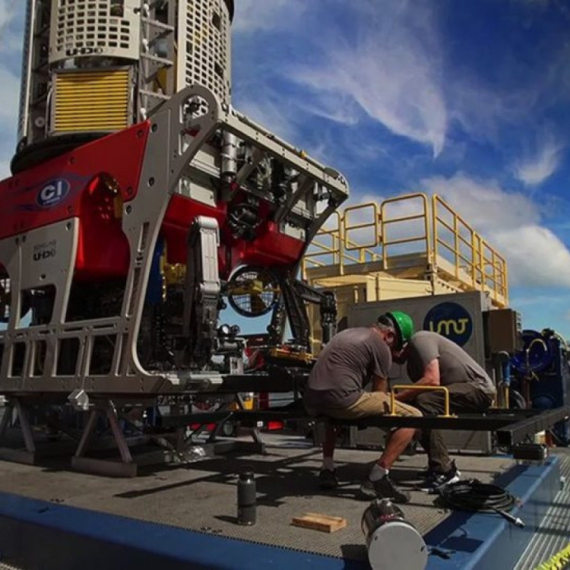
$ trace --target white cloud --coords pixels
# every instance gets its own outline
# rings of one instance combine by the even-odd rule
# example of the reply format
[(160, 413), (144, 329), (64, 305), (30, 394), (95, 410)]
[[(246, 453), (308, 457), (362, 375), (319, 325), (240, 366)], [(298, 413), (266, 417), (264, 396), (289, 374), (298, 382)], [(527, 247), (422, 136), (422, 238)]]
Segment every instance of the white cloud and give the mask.
[(528, 186), (537, 186), (545, 181), (556, 172), (560, 165), (564, 148), (562, 144), (550, 138), (544, 141), (536, 154), (518, 163), (515, 168), (515, 174), (518, 179)]
[(354, 20), (358, 28), (352, 39), (339, 28), (325, 29), (320, 37), (323, 53), (309, 64), (290, 66), (287, 72), (293, 80), (312, 91), (323, 114), (331, 117), (345, 117), (348, 101), (355, 101), (369, 117), (381, 123), (394, 133), (430, 146), (437, 156), (444, 146), (447, 127), (446, 105), (440, 84), (441, 68), (438, 39), (433, 23), (434, 15), (429, 8), (410, 2), (395, 3), (383, 1), (380, 6), (362, 1), (355, 9), (360, 12)]
[(251, 34), (261, 31), (266, 31), (282, 26), (300, 16), (301, 12), (306, 8), (306, 4), (301, 0), (238, 0), (235, 4), (235, 13), (233, 27), (234, 33)]
[(513, 285), (535, 286), (553, 286), (570, 287), (570, 253), (565, 245), (552, 231), (545, 227), (536, 225), (530, 225), (507, 231), (498, 231), (491, 236), (500, 251), (504, 251), (510, 268), (511, 281)]
[(561, 240), (549, 229), (545, 227), (541, 214), (541, 206), (521, 193), (507, 192), (494, 180), (487, 181), (473, 180), (460, 172), (451, 178), (437, 177), (423, 180), (421, 184), (427, 192), (439, 194), (493, 246), (505, 257), (509, 268), (510, 286), (551, 286), (570, 287), (570, 252)]

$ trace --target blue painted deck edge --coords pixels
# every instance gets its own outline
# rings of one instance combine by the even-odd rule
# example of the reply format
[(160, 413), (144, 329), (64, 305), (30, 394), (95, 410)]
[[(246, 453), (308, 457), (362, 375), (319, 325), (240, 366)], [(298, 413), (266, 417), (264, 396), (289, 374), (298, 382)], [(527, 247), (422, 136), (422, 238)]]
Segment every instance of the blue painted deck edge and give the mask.
[(340, 569), (361, 570), (368, 567), (361, 563), (269, 546), (217, 536), (96, 512), (40, 501), (0, 492), (0, 558), (30, 568), (45, 570), (64, 570), (68, 568), (122, 570), (132, 568), (166, 567), (170, 570), (187, 569), (218, 569), (299, 568), (331, 570)]
[(495, 483), (507, 490), (522, 501), (522, 505), (513, 509), (510, 514), (518, 516), (524, 521), (526, 527), (521, 529), (508, 522), (499, 515), (466, 513), (457, 511), (427, 534), (424, 538), (429, 547), (437, 547), (450, 553), (450, 558), (446, 560), (431, 554), (429, 560), (427, 570), (482, 570), (492, 568), (510, 569), (514, 567), (526, 548), (532, 535), (536, 532), (560, 488), (560, 460), (554, 456), (547, 459), (544, 465), (517, 465), (499, 478)]

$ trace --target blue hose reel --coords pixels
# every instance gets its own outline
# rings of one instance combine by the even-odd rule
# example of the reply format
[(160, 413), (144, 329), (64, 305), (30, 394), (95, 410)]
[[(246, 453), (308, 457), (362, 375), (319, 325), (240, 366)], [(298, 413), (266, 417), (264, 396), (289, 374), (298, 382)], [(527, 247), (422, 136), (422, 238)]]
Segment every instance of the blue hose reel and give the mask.
[(526, 374), (537, 373), (549, 367), (552, 363), (556, 355), (556, 350), (549, 338), (545, 337), (542, 333), (532, 330), (522, 330), (523, 349), (515, 354), (510, 361), (512, 368), (522, 374)]

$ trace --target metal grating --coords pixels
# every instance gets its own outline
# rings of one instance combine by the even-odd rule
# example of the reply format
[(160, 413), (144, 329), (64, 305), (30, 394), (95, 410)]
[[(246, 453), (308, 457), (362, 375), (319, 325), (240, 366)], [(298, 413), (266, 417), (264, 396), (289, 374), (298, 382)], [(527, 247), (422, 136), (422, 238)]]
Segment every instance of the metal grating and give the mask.
[(231, 85), (230, 80), (231, 75), (230, 16), (225, 0), (188, 0), (179, 4), (179, 36), (178, 40), (179, 50), (178, 65), (179, 73), (177, 90), (181, 90), (185, 86), (196, 83), (203, 85), (212, 90), (221, 101), (229, 102)]
[[(338, 449), (336, 455), (341, 485), (335, 492), (321, 492), (315, 484), (321, 461), (321, 451), (302, 438), (267, 434), (267, 455), (227, 456), (201, 460), (189, 466), (156, 471), (148, 470), (135, 480), (114, 480), (56, 469), (52, 471), (26, 466), (0, 462), (0, 490), (67, 505), (139, 520), (298, 551), (313, 552), (336, 558), (366, 561), (367, 555), (361, 524), (362, 515), (369, 502), (359, 494), (359, 483), (379, 454), (373, 451)], [(401, 458), (393, 472), (395, 479), (412, 491), (412, 503), (403, 506), (406, 517), (423, 535), (452, 514), (434, 504), (434, 497), (412, 489), (418, 470), (425, 468), (425, 455)], [(236, 476), (245, 468), (252, 468), (256, 475), (258, 498), (258, 522), (253, 528), (236, 525)], [(458, 465), (465, 477), (475, 477), (489, 483), (515, 463), (508, 458), (461, 456), (457, 458)], [(295, 527), (290, 524), (292, 517), (302, 515), (307, 512), (314, 512), (347, 518), (348, 526), (340, 531), (330, 534)]]
[(534, 570), (570, 544), (570, 518), (568, 514), (570, 507), (570, 449), (561, 449), (556, 451), (561, 461), (561, 475), (566, 481), (565, 487), (556, 496), (552, 506), (549, 510), (538, 531), (533, 536), (527, 548), (521, 557), (514, 570)]
[(119, 130), (129, 126), (130, 92), (129, 70), (117, 70), (113, 71), (103, 70), (90, 72), (78, 72), (58, 74), (55, 79), (55, 102), (53, 108), (53, 133), (57, 134), (75, 132), (103, 132)]
[(50, 63), (71, 58), (90, 56), (124, 58), (132, 60), (139, 60), (140, 14), (140, 0), (54, 0), (54, 5), (52, 9), (50, 47)]

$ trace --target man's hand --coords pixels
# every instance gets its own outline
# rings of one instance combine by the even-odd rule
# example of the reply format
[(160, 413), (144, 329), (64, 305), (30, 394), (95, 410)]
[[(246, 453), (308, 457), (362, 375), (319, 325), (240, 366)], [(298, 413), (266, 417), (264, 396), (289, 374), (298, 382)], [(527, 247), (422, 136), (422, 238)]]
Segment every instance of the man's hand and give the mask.
[[(422, 378), (413, 385), (415, 386), (440, 386), (440, 377), (439, 362), (437, 358), (428, 363), (428, 364), (425, 368)], [(404, 402), (415, 399), (421, 392), (416, 390), (408, 390), (396, 394), (396, 400)]]

